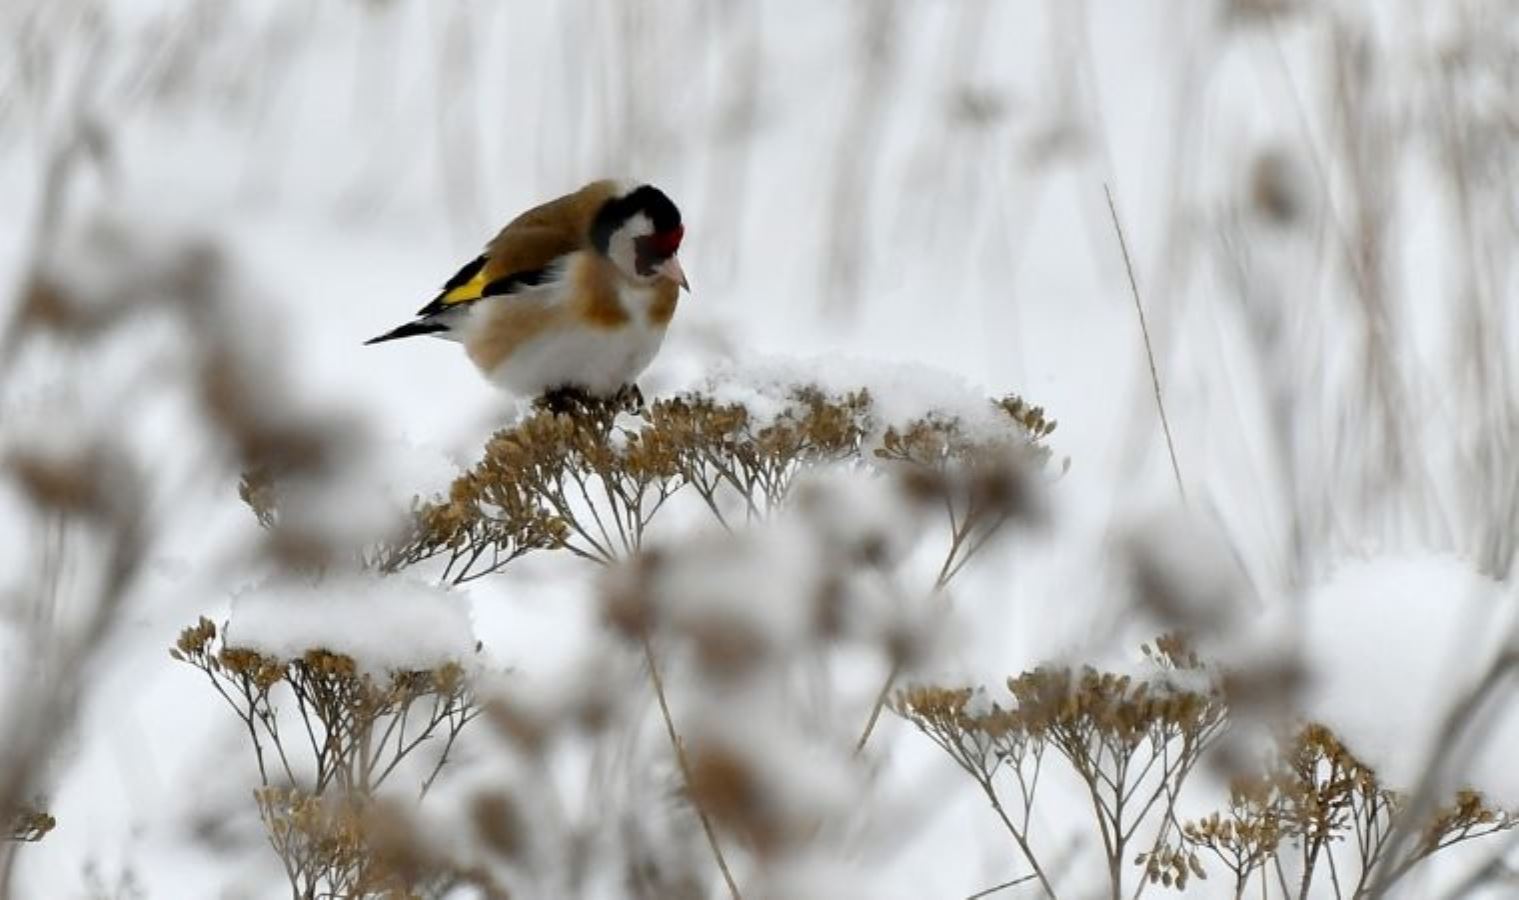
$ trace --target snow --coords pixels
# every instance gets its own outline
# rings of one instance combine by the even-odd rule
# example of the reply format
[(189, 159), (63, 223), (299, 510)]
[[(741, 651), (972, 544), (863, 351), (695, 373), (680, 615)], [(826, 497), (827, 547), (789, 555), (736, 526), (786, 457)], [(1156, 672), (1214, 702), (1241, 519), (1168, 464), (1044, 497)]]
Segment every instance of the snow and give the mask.
[(712, 397), (718, 403), (745, 406), (756, 428), (766, 427), (795, 406), (794, 391), (811, 386), (836, 402), (863, 389), (871, 399), (871, 430), (875, 438), (893, 426), (899, 429), (930, 417), (959, 423), (968, 437), (1006, 437), (1012, 429), (1008, 420), (992, 403), (993, 396), (949, 371), (925, 365), (836, 355), (825, 358), (754, 355), (720, 362), (688, 388)]
[(439, 448), (405, 439), (382, 440), (350, 439), (350, 446), (335, 471), (321, 473), (321, 477), (298, 477), (288, 480), (274, 478), (274, 503), (280, 522), (303, 534), (317, 536), (343, 548), (363, 548), (394, 534), (416, 502), (447, 496), (450, 485), (464, 469)]
[[(649, 399), (695, 389), (747, 406), (761, 425), (786, 412), (795, 385), (872, 393), (875, 434), (931, 413), (955, 417), (973, 434), (1003, 435), (1009, 425), (987, 400), (1015, 390), (1062, 421), (1053, 443), (1074, 465), (1051, 489), (1052, 527), (992, 548), (951, 585), (949, 610), (852, 584), (846, 635), (869, 647), (885, 630), (944, 633), (918, 676), (989, 686), (1047, 659), (1139, 671), (1135, 647), (1172, 624), (1204, 622), (1221, 663), (1304, 659), (1312, 676), (1301, 699), (1395, 784), (1416, 780), (1441, 738), (1430, 726), (1495, 655), (1512, 622), (1513, 587), (1482, 577), (1496, 562), (1447, 554), (1503, 545), (1505, 454), (1483, 441), (1511, 423), (1512, 373), (1472, 382), (1516, 353), (1506, 192), (1484, 182), (1458, 207), (1429, 147), (1365, 167), (1345, 159), (1320, 7), (1305, 5), (1265, 28), (1230, 23), (1221, 3), (1134, 2), (1071, 15), (1068, 4), (666, 3), (631, 13), (592, 4), (272, 3), (205, 10), (188, 0), (22, 0), (0, 5), (0, 30), (17, 38), (0, 76), (0, 284), (18, 285), (29, 270), (46, 153), (85, 120), (98, 124), (103, 154), (81, 157), (46, 270), (102, 316), (124, 297), (169, 294), (186, 255), (214, 247), (227, 332), (284, 414), (336, 425), (349, 439), (331, 477), (283, 484), (283, 515), (349, 550), (389, 531), (414, 497), (436, 495), (516, 413), (452, 344), (418, 341), (382, 353), (359, 343), (411, 312), (512, 213), (597, 176), (625, 173), (662, 185), (680, 204), (690, 231), (681, 255), (694, 281), (642, 386)], [(326, 642), (375, 668), (474, 660), (476, 637), (533, 711), (580, 703), (609, 682), (649, 739), (612, 752), (660, 802), (642, 827), (676, 841), (674, 782), (643, 681), (607, 642), (594, 572), (544, 553), (457, 592), (402, 578), (262, 582), (258, 528), (236, 498), (237, 471), (187, 399), (196, 347), (165, 317), (140, 316), (110, 341), (39, 341), (0, 363), (0, 445), (65, 449), (108, 438), (147, 488), (148, 573), (92, 667), (76, 729), (48, 767), (57, 832), (15, 854), (16, 897), (89, 895), (78, 873), (132, 871), (148, 897), (288, 896), (245, 798), (254, 776), (234, 721), (207, 687), (164, 654), (179, 629), (205, 614), (270, 652), (293, 654)], [(814, 627), (808, 602), (827, 553), (868, 546), (911, 575), (939, 526), (895, 529), (896, 499), (863, 483), (817, 483), (813, 508), (779, 518), (777, 531), (720, 539), (672, 504), (648, 544), (701, 551), (660, 576), (661, 602), (684, 630), (737, 630), (756, 637), (763, 665), (790, 663)], [(877, 780), (859, 802), (913, 823), (883, 854), (867, 841), (774, 871), (773, 896), (966, 896), (1019, 873), (987, 804), (925, 741), (886, 716), (865, 756)], [(1364, 46), (1376, 67), (1360, 109), (1397, 108), (1412, 131), (1488, 52), (1462, 55), (1468, 11), (1400, 17), (1363, 2), (1332, 5), (1347, 33), (1365, 10), (1385, 15)], [(1366, 333), (1340, 256), (1357, 243), (1354, 175), (1384, 175), (1388, 322), (1414, 444), (1384, 457), (1363, 397)], [(6, 483), (0, 486), (0, 601), (31, 605), (53, 533)], [(1147, 313), (1191, 512), (1181, 512), (1102, 186), (1114, 188)], [(1272, 231), (1257, 227), (1247, 170), (1264, 148), (1298, 162), (1304, 222)], [(576, 785), (589, 809), (598, 795), (573, 757), (550, 776), (494, 767), (484, 754), (439, 782), (437, 821), (461, 828), (448, 803), (493, 780)], [(60, 559), (75, 569), (41, 623), (52, 637), (68, 628), (101, 579), (90, 534), (67, 530)], [(884, 673), (846, 652), (819, 680), (835, 701), (824, 710), (852, 731)], [(1490, 740), (1456, 776), (1504, 798), (1519, 796), (1495, 749), (1516, 744), (1502, 695)], [(836, 812), (836, 768), (787, 733), (773, 749)], [(730, 726), (700, 703), (717, 682), (671, 658), (676, 714)], [(1174, 607), (1133, 609), (1130, 576), (1137, 559), (1165, 578)], [(30, 631), (4, 644), (5, 672), (35, 672)], [(210, 796), (235, 847), (200, 838)], [(748, 722), (793, 729), (769, 704), (745, 700)], [(1475, 102), (1483, 116), (1511, 107), (1498, 80)], [(1500, 152), (1473, 168), (1507, 173)], [(643, 427), (621, 417), (614, 442)], [(1043, 827), (1079, 833), (1056, 812)], [(1071, 870), (1092, 868), (1078, 844)], [(1501, 46), (1511, 28), (1478, 35)]]
[(390, 671), (432, 670), (449, 663), (472, 665), (476, 645), (467, 604), (461, 595), (402, 576), (390, 577), (347, 575), (302, 582), (282, 580), (248, 589), (234, 596), (224, 636), (226, 646), (250, 649), (281, 659), (294, 659), (315, 648), (354, 658), (362, 671), (378, 676)]
[(632, 437), (637, 435), (647, 425), (647, 421), (641, 417), (627, 412), (619, 412), (614, 419), (608, 436), (608, 440), (613, 449), (620, 452), (626, 450)]
[[(1308, 714), (1330, 726), (1353, 752), (1369, 764), (1393, 787), (1411, 791), (1455, 736), (1442, 728), (1446, 718), (1504, 653), (1513, 653), (1519, 636), (1519, 610), (1511, 589), (1479, 574), (1469, 562), (1450, 555), (1401, 555), (1347, 562), (1308, 596), (1301, 633), (1311, 681), (1306, 699)], [(1496, 702), (1475, 711), (1483, 726), (1492, 729), (1471, 760), (1445, 776), (1443, 796), (1456, 787), (1473, 787), (1507, 808), (1519, 807), (1519, 773), (1513, 765), (1512, 750), (1519, 738), (1519, 710), (1512, 701), (1512, 687), (1499, 686)]]

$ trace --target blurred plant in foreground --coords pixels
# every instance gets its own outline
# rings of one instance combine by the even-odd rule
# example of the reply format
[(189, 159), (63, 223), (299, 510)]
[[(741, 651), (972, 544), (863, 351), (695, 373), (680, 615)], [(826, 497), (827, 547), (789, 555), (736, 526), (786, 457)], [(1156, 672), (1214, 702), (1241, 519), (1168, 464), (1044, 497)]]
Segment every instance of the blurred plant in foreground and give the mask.
[[(947, 526), (944, 555), (931, 589), (940, 592), (1010, 520), (1033, 520), (1039, 510), (1032, 474), (1049, 459), (1041, 441), (1055, 429), (1041, 411), (1012, 396), (962, 413), (932, 411), (904, 423), (882, 421), (867, 389), (834, 392), (806, 383), (779, 389), (778, 401), (761, 411), (699, 391), (643, 405), (628, 398), (539, 408), (488, 441), (481, 463), (455, 481), (447, 496), (417, 504), (405, 532), (363, 554), (380, 574), (441, 561), (440, 581), (454, 586), (494, 574), (530, 552), (556, 549), (611, 568), (605, 590), (607, 620), (639, 648), (651, 679), (687, 799), (732, 895), (741, 891), (718, 832), (726, 829), (763, 864), (756, 877), (772, 878), (780, 858), (805, 848), (832, 813), (809, 798), (780, 803), (788, 770), (745, 738), (733, 711), (750, 709), (746, 686), (782, 682), (799, 660), (825, 657), (839, 640), (852, 637), (885, 653), (891, 671), (868, 721), (873, 723), (896, 672), (922, 654), (934, 631), (922, 625), (935, 611), (910, 602), (896, 569), (934, 517)], [(423, 784), (423, 795), (477, 707), (462, 669), (361, 675), (353, 660), (314, 645), (300, 659), (278, 659), (216, 641), (216, 627), (205, 619), (184, 633), (173, 655), (201, 669), (243, 722), (261, 768), (260, 814), (298, 894), (318, 886), (339, 896), (363, 896), (384, 884), (418, 888), (375, 859), (361, 813), (373, 807), (379, 786), (405, 755), (439, 728), (444, 748)], [(699, 703), (690, 736), (678, 730), (655, 644), (691, 649), (696, 666), (735, 695), (721, 712)], [(523, 800), (498, 784), (469, 802), (481, 811), (473, 838), (521, 879), (521, 840), (501, 838)], [(718, 527), (712, 538), (668, 546), (649, 543), (649, 528), (661, 510), (686, 497)], [(485, 702), (511, 753), (537, 757), (542, 728), (505, 694)], [(245, 476), (240, 494), (267, 528), (281, 527), (279, 478), (261, 472)], [(309, 742), (314, 774), (294, 764), (272, 693), (292, 698)], [(865, 737), (834, 742), (837, 772), (848, 770)], [(408, 712), (418, 700), (424, 705), (415, 739), (405, 738)], [(794, 749), (817, 743), (795, 722)], [(439, 862), (428, 874), (463, 871), (462, 864)]]

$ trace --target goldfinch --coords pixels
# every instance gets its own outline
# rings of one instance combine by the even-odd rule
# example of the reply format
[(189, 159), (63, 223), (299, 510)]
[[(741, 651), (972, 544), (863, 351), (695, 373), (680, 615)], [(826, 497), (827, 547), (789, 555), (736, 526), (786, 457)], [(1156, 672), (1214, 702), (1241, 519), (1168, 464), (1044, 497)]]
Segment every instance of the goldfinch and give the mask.
[(679, 209), (658, 187), (602, 180), (524, 212), (506, 225), (476, 258), (461, 268), (414, 320), (366, 342), (373, 344), (421, 334), (462, 342), (467, 355), (488, 379), (516, 394), (530, 396), (568, 391), (605, 398), (629, 389), (657, 354), (677, 304), (680, 289), (690, 289), (677, 255), (684, 233)]

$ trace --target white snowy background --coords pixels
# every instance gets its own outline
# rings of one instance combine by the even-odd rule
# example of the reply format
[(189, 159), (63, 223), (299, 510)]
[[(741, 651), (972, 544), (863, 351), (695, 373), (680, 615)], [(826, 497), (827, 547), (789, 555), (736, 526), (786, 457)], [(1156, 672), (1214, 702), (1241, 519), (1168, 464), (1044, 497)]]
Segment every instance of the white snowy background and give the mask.
[[(1246, 588), (1221, 653), (1301, 652), (1310, 676), (1305, 703), (1393, 782), (1416, 780), (1435, 754), (1442, 709), (1514, 642), (1515, 375), (1513, 134), (1515, 31), (1504, 3), (1418, 2), (1296, 4), (1205, 0), (594, 2), (6, 0), (0, 25), (0, 320), (34, 261), (47, 162), (82, 131), (95, 136), (74, 171), (49, 269), (88, 284), (103, 264), (87, 231), (104, 217), (147, 248), (209, 238), (221, 250), (248, 305), (246, 339), (311, 414), (359, 422), (355, 494), (338, 505), (359, 529), (445, 486), (517, 407), (484, 384), (455, 345), (426, 341), (360, 346), (410, 314), (511, 214), (598, 176), (631, 176), (660, 185), (681, 205), (689, 231), (681, 254), (694, 287), (642, 388), (648, 396), (693, 383), (723, 364), (782, 356), (769, 365), (835, 381), (874, 371), (894, 403), (1017, 391), (1060, 421), (1050, 444), (1071, 467), (1050, 489), (1051, 528), (1010, 542), (958, 583), (951, 635), (932, 675), (988, 685), (1051, 658), (1127, 665), (1159, 625), (1124, 604), (1122, 548), (1139, 541)], [(44, 788), (57, 831), (14, 856), (13, 896), (279, 897), (287, 890), (256, 830), (252, 762), (220, 700), (165, 652), (184, 625), (238, 614), (272, 648), (289, 639), (274, 605), (303, 598), (265, 584), (246, 552), (257, 526), (236, 495), (236, 472), (172, 388), (179, 331), (145, 320), (106, 347), (33, 346), (7, 362), (0, 388), (0, 439), (8, 447), (69, 443), (106, 430), (126, 440), (153, 485), (144, 513), (156, 530), (147, 572), (87, 675), (77, 718), (49, 755)], [(543, 685), (572, 669), (598, 640), (592, 573), (568, 561), (532, 559), (443, 600), (443, 621), (420, 625), (406, 618), (407, 587), (370, 601), (360, 642), (389, 660), (467, 649), (471, 627), (492, 663)], [(874, 740), (876, 816), (911, 820), (904, 836), (837, 895), (960, 898), (1025, 871), (982, 799), (927, 742), (888, 715)], [(51, 533), (0, 491), (0, 571), (6, 691), (48, 676), (35, 635), (65, 633), (86, 586), (66, 585), (58, 609), (37, 608), (41, 548), (88, 560), (88, 532)], [(1519, 805), (1512, 687), (1462, 779)], [(1104, 185), (1114, 192), (1146, 310), (1188, 503), (1179, 501)], [(1352, 264), (1369, 221), (1384, 230), (1379, 312), (1368, 315)], [(1274, 226), (1254, 206), (1273, 160), (1282, 160), (1298, 220)], [(1469, 194), (1449, 180), (1452, 132), (1478, 144)], [(361, 606), (357, 595), (302, 606), (314, 635)], [(1376, 340), (1389, 350), (1396, 391), (1376, 387)], [(1447, 863), (1456, 878), (1498, 844)], [(1359, 115), (1386, 130), (1344, 138)], [(870, 672), (848, 688), (868, 708)]]

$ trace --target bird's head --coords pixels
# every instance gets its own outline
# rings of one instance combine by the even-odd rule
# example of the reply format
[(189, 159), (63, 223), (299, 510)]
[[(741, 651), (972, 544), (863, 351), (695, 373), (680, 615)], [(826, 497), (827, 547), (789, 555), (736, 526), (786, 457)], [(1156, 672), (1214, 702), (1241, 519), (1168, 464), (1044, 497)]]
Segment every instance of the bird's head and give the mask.
[(672, 281), (689, 291), (689, 285), (677, 257), (684, 231), (679, 210), (662, 191), (650, 185), (639, 185), (606, 201), (598, 212), (592, 224), (591, 241), (596, 250), (606, 256), (631, 280), (648, 284), (662, 278)]

